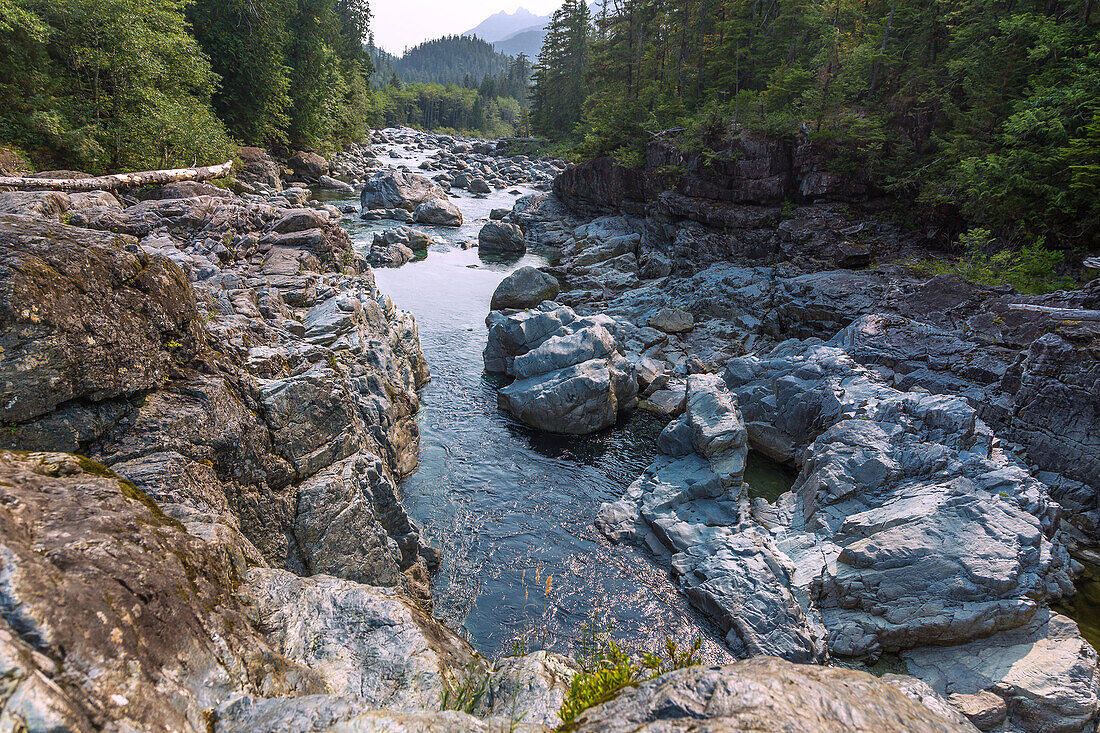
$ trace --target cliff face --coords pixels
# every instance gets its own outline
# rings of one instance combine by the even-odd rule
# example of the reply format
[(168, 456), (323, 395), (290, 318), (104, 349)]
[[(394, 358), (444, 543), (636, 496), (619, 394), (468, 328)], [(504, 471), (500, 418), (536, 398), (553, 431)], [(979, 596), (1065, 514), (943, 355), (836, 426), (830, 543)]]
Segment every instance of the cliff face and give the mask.
[(178, 195), (168, 186), (162, 197), (122, 209), (118, 204), (71, 209), (64, 216), (79, 227), (18, 214), (0, 215), (0, 395), (4, 447), (21, 450), (78, 452), (98, 460), (132, 481), (181, 522), (235, 534), (248, 557), (305, 575), (324, 573), (403, 589), (428, 604), (426, 559), (434, 560), (395, 497), (394, 481), (416, 467), (416, 389), (428, 379), (414, 320), (376, 292), (370, 272), (335, 219), (325, 211), (211, 195)]
[(806, 136), (793, 140), (743, 133), (714, 154), (688, 152), (667, 141), (655, 140), (648, 145), (642, 169), (627, 169), (606, 156), (567, 169), (555, 180), (554, 193), (575, 213), (589, 217), (617, 213), (648, 217), (650, 257), (678, 273), (694, 271), (713, 262), (732, 261), (767, 265), (787, 261), (806, 263), (812, 269), (861, 266), (883, 256), (894, 257), (926, 247), (939, 236), (934, 227), (905, 231), (881, 216), (891, 204), (875, 186), (869, 174), (853, 161), (844, 175), (836, 173), (840, 159), (858, 161), (855, 152), (809, 141)]

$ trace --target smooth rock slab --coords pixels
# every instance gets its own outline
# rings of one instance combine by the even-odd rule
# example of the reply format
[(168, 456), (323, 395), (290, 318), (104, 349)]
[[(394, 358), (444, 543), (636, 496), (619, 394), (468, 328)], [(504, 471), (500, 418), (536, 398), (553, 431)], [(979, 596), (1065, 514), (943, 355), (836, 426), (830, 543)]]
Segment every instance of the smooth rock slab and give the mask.
[(429, 200), (440, 199), (446, 200), (446, 193), (442, 187), (427, 178), (403, 171), (388, 169), (376, 174), (366, 181), (361, 196), (361, 208), (365, 211), (377, 209), (402, 209), (412, 212), (421, 204)]
[(572, 730), (582, 733), (625, 733), (681, 731), (713, 732), (744, 731), (838, 733), (972, 733), (975, 729), (966, 722), (943, 717), (903, 694), (896, 687), (865, 673), (835, 668), (792, 664), (767, 656), (720, 667), (695, 667), (666, 674), (658, 679), (628, 688), (610, 701), (584, 711), (575, 721)]
[(1097, 653), (1080, 635), (1077, 625), (1065, 616), (1042, 609), (1026, 625), (957, 647), (930, 646), (905, 652), (902, 656), (911, 674), (923, 679), (942, 695), (975, 695), (987, 690), (1005, 699), (1013, 729), (1030, 732), (1094, 730), (1100, 708), (1100, 676), (1097, 671)]

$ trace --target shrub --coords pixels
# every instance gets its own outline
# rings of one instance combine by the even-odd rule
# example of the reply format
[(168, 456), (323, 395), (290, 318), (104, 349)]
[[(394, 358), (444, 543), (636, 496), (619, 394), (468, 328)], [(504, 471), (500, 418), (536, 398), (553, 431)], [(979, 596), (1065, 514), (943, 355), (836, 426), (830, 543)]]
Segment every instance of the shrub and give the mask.
[(698, 654), (702, 644), (702, 637), (697, 637), (690, 646), (682, 649), (671, 639), (666, 639), (665, 648), (662, 654), (644, 653), (638, 658), (633, 657), (622, 649), (609, 635), (610, 628), (600, 631), (597, 622), (594, 618), (586, 628), (576, 660), (581, 669), (571, 680), (569, 690), (558, 714), (564, 730), (583, 711), (610, 699), (623, 688), (654, 678), (671, 671), (701, 664)]
[(932, 275), (952, 274), (970, 281), (996, 286), (1009, 284), (1021, 293), (1040, 294), (1073, 287), (1073, 279), (1057, 273), (1057, 269), (1063, 262), (1064, 256), (1061, 251), (1047, 249), (1042, 238), (1024, 245), (1019, 249), (1005, 248), (988, 253), (995, 244), (995, 240), (990, 230), (983, 228), (973, 228), (959, 237), (958, 243), (965, 253), (955, 260), (923, 260), (912, 265), (917, 271)]

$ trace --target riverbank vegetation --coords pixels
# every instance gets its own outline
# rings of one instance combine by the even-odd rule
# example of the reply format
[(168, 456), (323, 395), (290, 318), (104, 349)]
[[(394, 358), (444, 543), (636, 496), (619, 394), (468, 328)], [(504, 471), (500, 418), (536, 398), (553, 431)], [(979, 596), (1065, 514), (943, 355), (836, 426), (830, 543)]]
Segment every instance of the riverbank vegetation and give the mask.
[(645, 143), (660, 135), (696, 149), (718, 152), (731, 131), (745, 130), (833, 145), (840, 152), (830, 163), (839, 173), (862, 168), (883, 190), (932, 209), (947, 208), (1015, 246), (1045, 238), (1047, 246), (1093, 248), (1100, 244), (1100, 4), (1090, 0), (1025, 0), (1008, 4), (986, 0), (944, 4), (905, 0), (794, 0), (790, 2), (749, 2), (745, 0), (622, 0), (591, 11), (581, 0), (567, 0), (554, 15), (534, 75), (532, 125), (537, 133), (567, 141), (582, 157), (611, 154), (628, 164), (640, 164)]

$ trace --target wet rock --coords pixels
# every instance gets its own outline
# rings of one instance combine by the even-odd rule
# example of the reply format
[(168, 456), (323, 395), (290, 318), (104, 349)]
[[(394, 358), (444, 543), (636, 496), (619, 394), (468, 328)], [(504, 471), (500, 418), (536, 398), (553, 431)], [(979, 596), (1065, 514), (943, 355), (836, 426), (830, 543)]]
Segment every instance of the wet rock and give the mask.
[(674, 672), (625, 690), (610, 701), (584, 711), (574, 722), (574, 729), (581, 732), (656, 731), (686, 729), (713, 731), (724, 730), (811, 730), (826, 733), (880, 733), (884, 731), (916, 733), (973, 732), (972, 725), (940, 716), (902, 694), (895, 687), (865, 673), (842, 669), (792, 664), (769, 657), (739, 662), (722, 667), (695, 667)]
[(365, 211), (376, 209), (402, 209), (412, 212), (421, 204), (427, 201), (438, 199), (446, 200), (446, 192), (437, 184), (423, 177), (408, 172), (386, 169), (376, 174), (366, 181), (361, 196), (361, 208)]
[(475, 178), (468, 183), (468, 189), (471, 193), (478, 194), (487, 194), (491, 192), (491, 188), (487, 182), (483, 179)]
[(648, 318), (647, 325), (666, 333), (679, 333), (690, 331), (694, 326), (694, 320), (691, 313), (675, 308), (666, 307), (658, 310)]
[(416, 251), (424, 252), (432, 242), (431, 237), (424, 233), (409, 227), (395, 227), (375, 235), (372, 242), (368, 260), (372, 266), (389, 267), (398, 267), (414, 259)]
[(463, 219), (461, 212), (453, 203), (444, 198), (427, 200), (418, 205), (414, 212), (414, 218), (418, 223), (437, 226), (458, 227), (462, 225)]
[(632, 409), (636, 405), (637, 382), (633, 365), (619, 354), (617, 342), (607, 327), (614, 328), (614, 322), (605, 318), (578, 318), (573, 310), (545, 301), (537, 309), (507, 315), (494, 310), (487, 319), (490, 330), (484, 358), (487, 370), (510, 374), (518, 379), (497, 393), (499, 404), (530, 426), (551, 432), (582, 434), (596, 431), (614, 424), (620, 411)]
[(526, 251), (526, 244), (523, 233), (518, 225), (495, 221), (489, 221), (483, 226), (478, 235), (479, 249), (482, 253), (522, 253)]
[(498, 221), (503, 219), (511, 213), (511, 209), (495, 208), (491, 210), (491, 211), (489, 216), (490, 220)]
[(503, 280), (494, 292), (490, 306), (492, 310), (532, 308), (544, 301), (553, 301), (561, 289), (555, 278), (533, 267), (526, 266), (518, 269)]

